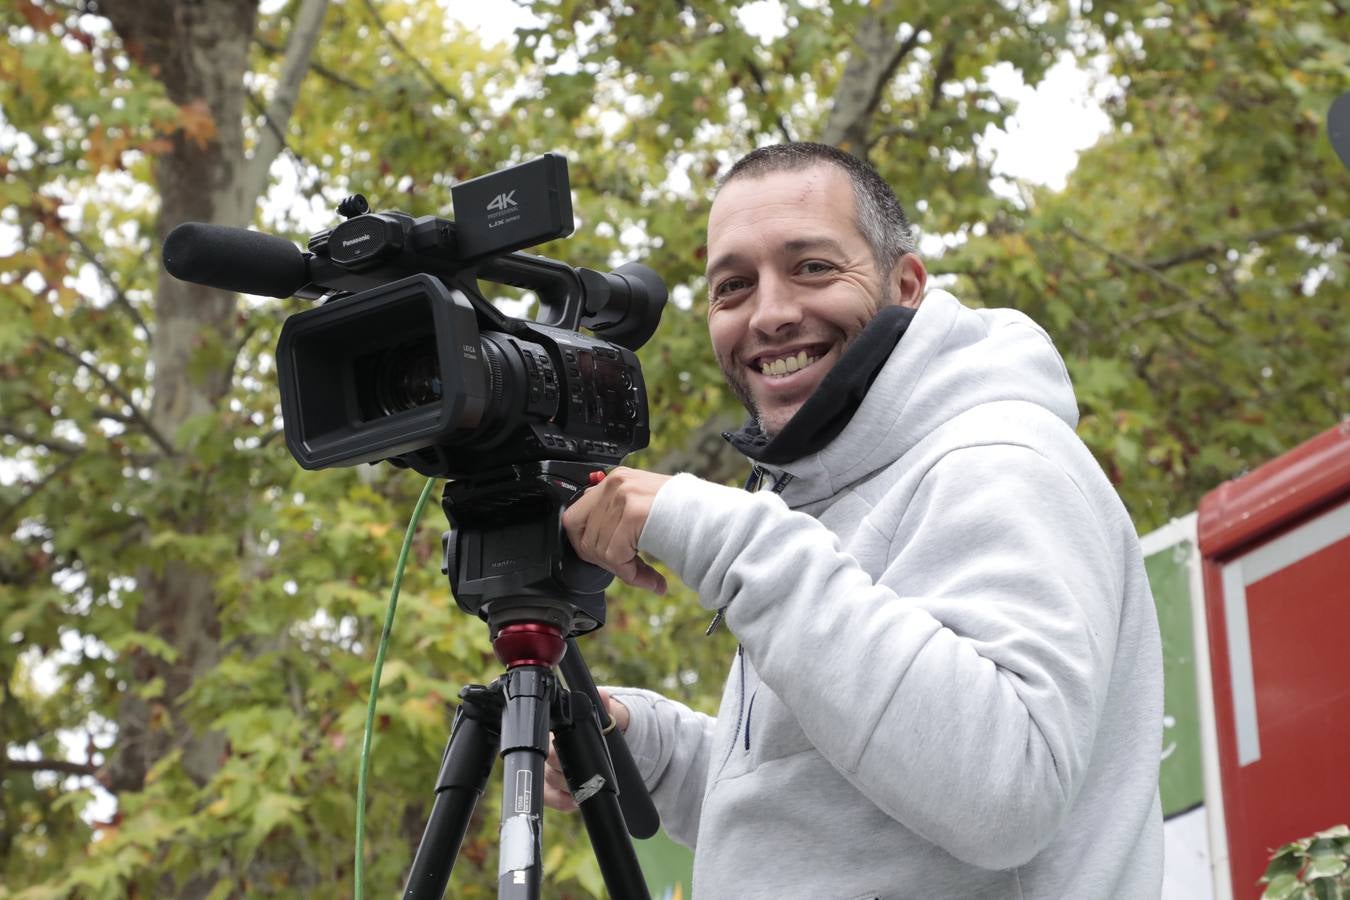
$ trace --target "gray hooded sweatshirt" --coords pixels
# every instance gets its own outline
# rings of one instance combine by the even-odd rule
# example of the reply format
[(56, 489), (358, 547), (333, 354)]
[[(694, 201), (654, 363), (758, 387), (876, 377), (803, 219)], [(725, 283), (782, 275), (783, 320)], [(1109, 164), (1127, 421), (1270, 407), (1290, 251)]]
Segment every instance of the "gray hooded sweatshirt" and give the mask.
[(1017, 311), (967, 309), (946, 292), (932, 291), (846, 427), (825, 449), (782, 467), (793, 476), (784, 491), (749, 493), (679, 474), (659, 491), (639, 543), (695, 589), (707, 609), (727, 608), (725, 621), (741, 642), (715, 720), (647, 690), (613, 689), (632, 714), (626, 735), (671, 837), (695, 849), (694, 898), (1157, 898), (1161, 884), (1162, 828), (1157, 792), (1162, 722), (1162, 664), (1155, 611), (1133, 526), (1110, 483), (1076, 434), (1077, 408), (1064, 365), (1044, 331)]

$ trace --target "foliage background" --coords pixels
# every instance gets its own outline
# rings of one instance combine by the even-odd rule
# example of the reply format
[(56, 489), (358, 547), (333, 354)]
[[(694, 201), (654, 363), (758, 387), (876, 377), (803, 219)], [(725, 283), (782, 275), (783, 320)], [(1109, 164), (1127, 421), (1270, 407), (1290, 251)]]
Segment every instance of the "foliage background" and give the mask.
[[(350, 891), (357, 755), (371, 662), (401, 526), (421, 483), (386, 466), (308, 473), (294, 465), (280, 439), (272, 351), (280, 322), (304, 303), (238, 298), (172, 281), (157, 264), (164, 233), (186, 218), (262, 228), (303, 240), (303, 223), (357, 189), (379, 207), (448, 215), (450, 184), (555, 149), (570, 158), (578, 233), (539, 252), (593, 268), (638, 257), (662, 274), (675, 292), (658, 337), (641, 352), (658, 430), (636, 464), (733, 480), (739, 470), (715, 434), (736, 416), (703, 337), (702, 225), (715, 176), (746, 149), (785, 137), (826, 140), (867, 156), (897, 190), (925, 234), (944, 238), (930, 265), (966, 303), (1020, 307), (1049, 328), (1070, 364), (1083, 412), (1081, 432), (1145, 531), (1191, 509), (1203, 492), (1346, 418), (1350, 376), (1345, 301), (1347, 175), (1324, 138), (1324, 114), (1350, 72), (1350, 17), (1339, 0), (1002, 4), (784, 1), (785, 35), (759, 39), (740, 25), (741, 0), (626, 5), (618, 0), (539, 0), (514, 46), (483, 46), (429, 0), (205, 0), (201, 3), (13, 0), (0, 5), (0, 243), (0, 676), (0, 897), (279, 896)], [(497, 674), (483, 627), (456, 610), (437, 571), (441, 524), (432, 513), (419, 531), (384, 679), (372, 774), (367, 871), (375, 891), (400, 883), (418, 836), (457, 689)], [(1083, 156), (1064, 189), (997, 190), (984, 135), (1014, 111), (991, 87), (991, 66), (1009, 65), (1033, 84), (1063, 55), (1109, 66), (1111, 132)], [(598, 680), (652, 685), (710, 711), (734, 643), (726, 632), (705, 640), (703, 615), (684, 589), (662, 598), (613, 590), (609, 626), (584, 643)], [(598, 896), (600, 881), (575, 819), (548, 817), (550, 896)], [(496, 784), (491, 785), (455, 873), (456, 896), (491, 896), (496, 868)], [(116, 797), (92, 822), (86, 812), (96, 784)]]

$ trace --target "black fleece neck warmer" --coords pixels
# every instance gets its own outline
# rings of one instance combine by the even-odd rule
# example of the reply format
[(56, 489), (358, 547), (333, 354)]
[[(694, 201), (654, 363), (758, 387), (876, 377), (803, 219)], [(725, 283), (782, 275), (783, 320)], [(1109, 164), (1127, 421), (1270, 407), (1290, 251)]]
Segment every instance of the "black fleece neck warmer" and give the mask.
[(722, 436), (744, 455), (755, 461), (772, 465), (782, 465), (824, 448), (842, 431), (854, 415), (875, 378), (891, 355), (915, 315), (916, 310), (899, 306), (887, 306), (878, 312), (847, 348), (839, 360), (778, 435), (771, 439), (763, 433), (752, 416), (737, 432), (724, 432)]

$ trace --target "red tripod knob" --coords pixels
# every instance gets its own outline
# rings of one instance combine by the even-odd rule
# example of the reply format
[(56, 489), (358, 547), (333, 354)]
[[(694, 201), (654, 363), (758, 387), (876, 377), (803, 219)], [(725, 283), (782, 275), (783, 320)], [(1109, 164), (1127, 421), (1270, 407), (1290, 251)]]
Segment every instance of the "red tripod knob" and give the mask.
[(550, 624), (534, 622), (519, 622), (502, 627), (492, 642), (495, 654), (500, 662), (509, 669), (525, 665), (534, 665), (552, 668), (563, 658), (566, 647), (563, 634), (558, 628)]

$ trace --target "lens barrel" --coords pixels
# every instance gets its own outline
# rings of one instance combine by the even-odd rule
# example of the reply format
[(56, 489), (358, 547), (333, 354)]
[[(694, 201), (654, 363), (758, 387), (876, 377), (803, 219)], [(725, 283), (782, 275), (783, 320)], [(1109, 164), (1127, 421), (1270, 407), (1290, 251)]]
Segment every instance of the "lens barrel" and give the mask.
[(435, 339), (433, 334), (409, 344), (384, 351), (376, 366), (374, 392), (377, 408), (366, 412), (365, 418), (371, 419), (379, 415), (389, 416), (439, 402), (444, 394)]
[(631, 350), (570, 330), (536, 323), (509, 332), (479, 330), (479, 318), (463, 291), (422, 273), (291, 316), (283, 326), (277, 352), (287, 445), (301, 466), (313, 469), (386, 460), (435, 477), (458, 478), (524, 461), (551, 459), (614, 463), (647, 443), (646, 397), (639, 364)]
[(483, 419), (487, 395), (476, 316), (465, 295), (429, 275), (419, 274), (293, 315), (283, 324), (277, 350), (282, 406), (287, 445), (300, 465), (310, 469), (374, 462), (454, 439), (455, 434), (474, 430)]

